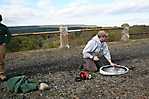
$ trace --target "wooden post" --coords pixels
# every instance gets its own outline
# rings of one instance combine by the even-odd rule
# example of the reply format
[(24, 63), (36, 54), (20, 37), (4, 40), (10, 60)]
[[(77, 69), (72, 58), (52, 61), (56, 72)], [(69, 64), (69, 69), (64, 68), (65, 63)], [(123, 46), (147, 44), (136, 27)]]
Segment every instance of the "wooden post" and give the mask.
[(129, 35), (129, 25), (128, 24), (124, 24), (120, 26), (123, 28), (122, 32), (121, 41), (125, 41), (124, 42), (128, 41), (130, 36)]
[(62, 24), (59, 28), (60, 32), (60, 48), (70, 48), (68, 40), (68, 27), (63, 25)]

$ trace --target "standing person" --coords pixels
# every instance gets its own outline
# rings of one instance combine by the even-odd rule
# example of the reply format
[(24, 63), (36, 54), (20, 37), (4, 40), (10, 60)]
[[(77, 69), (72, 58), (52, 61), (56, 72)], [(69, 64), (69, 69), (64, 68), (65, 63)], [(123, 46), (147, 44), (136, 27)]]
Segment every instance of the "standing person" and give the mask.
[(108, 39), (108, 34), (104, 31), (99, 31), (97, 35), (95, 36), (90, 40), (89, 40), (87, 44), (83, 50), (83, 56), (85, 63), (84, 65), (83, 63), (83, 69), (86, 70), (94, 72), (99, 70), (99, 67), (104, 65), (109, 64), (113, 66), (117, 66), (117, 64), (116, 64), (111, 61), (111, 57), (110, 52), (108, 48), (107, 43), (106, 43)]
[(11, 35), (7, 27), (6, 25), (5, 27), (5, 25), (1, 23), (2, 19), (2, 15), (0, 15), (0, 80), (5, 80), (6, 79), (5, 72), (4, 60), (5, 58), (5, 50), (6, 44), (10, 41)]

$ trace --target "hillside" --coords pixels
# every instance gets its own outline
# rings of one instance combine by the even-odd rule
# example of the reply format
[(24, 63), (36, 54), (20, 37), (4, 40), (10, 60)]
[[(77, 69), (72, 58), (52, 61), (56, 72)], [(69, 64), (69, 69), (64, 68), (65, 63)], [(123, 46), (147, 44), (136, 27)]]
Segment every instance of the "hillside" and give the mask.
[(103, 76), (97, 72), (94, 79), (81, 81), (82, 82), (75, 82), (75, 77), (78, 76), (79, 71), (78, 67), (82, 64), (82, 57), (81, 52), (84, 46), (67, 49), (56, 49), (38, 50), (10, 53), (7, 54), (6, 61), (7, 75), (10, 76), (17, 74), (23, 74), (27, 76), (31, 79), (41, 82), (47, 82), (51, 89), (44, 91), (36, 91), (31, 93), (23, 94), (16, 94), (8, 92), (5, 82), (0, 82), (0, 98), (3, 99), (40, 99), (38, 98), (45, 99), (71, 99), (74, 97), (80, 97), (77, 99), (145, 99), (149, 98), (149, 83), (148, 85), (149, 79), (149, 50), (148, 52), (149, 46), (149, 39), (141, 39), (137, 40), (132, 40), (126, 43), (120, 42), (110, 42), (109, 44), (113, 60), (114, 61), (122, 65), (126, 65), (130, 70), (127, 74), (119, 76)]
[[(9, 30), (10, 30), (12, 34), (19, 33), (25, 33), (40, 32), (48, 32), (55, 31), (59, 31), (59, 29), (60, 25), (39, 25), (37, 26), (15, 26), (11, 27), (10, 25)], [(98, 27), (95, 25), (89, 25), (77, 24), (75, 25), (67, 25), (69, 30), (82, 29), (82, 28), (91, 27)]]

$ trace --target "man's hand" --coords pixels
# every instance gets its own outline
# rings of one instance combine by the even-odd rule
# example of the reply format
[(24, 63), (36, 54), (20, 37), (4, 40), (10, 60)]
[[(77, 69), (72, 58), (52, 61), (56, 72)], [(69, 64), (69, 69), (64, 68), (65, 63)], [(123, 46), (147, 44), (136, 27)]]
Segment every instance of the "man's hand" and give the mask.
[(99, 61), (99, 58), (96, 56), (94, 56), (93, 59), (95, 61)]
[(121, 66), (119, 65), (114, 63), (110, 63), (110, 65), (115, 66), (116, 67), (117, 66)]
[(119, 65), (114, 63), (110, 60), (108, 60), (111, 66), (117, 67), (115, 66), (121, 66)]

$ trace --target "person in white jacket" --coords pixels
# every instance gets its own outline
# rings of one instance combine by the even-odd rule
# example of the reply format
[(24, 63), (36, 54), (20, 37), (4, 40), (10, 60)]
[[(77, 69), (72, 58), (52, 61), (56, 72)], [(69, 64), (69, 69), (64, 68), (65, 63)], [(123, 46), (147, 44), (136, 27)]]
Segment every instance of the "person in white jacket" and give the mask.
[(108, 33), (107, 33), (104, 31), (99, 31), (97, 35), (95, 36), (90, 40), (89, 40), (87, 44), (83, 50), (83, 52), (82, 52), (85, 63), (84, 65), (83, 63), (83, 68), (86, 70), (91, 71), (95, 72), (93, 71), (98, 71), (99, 67), (103, 65), (109, 64), (113, 66), (118, 66), (118, 65), (112, 62), (111, 59), (110, 51), (109, 51), (107, 43), (106, 43), (108, 39)]

